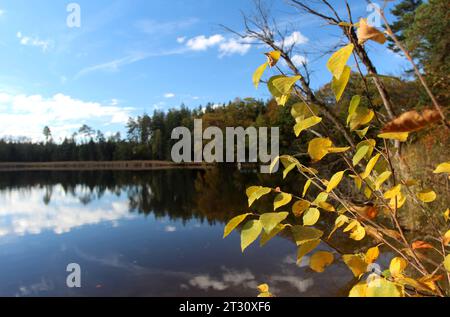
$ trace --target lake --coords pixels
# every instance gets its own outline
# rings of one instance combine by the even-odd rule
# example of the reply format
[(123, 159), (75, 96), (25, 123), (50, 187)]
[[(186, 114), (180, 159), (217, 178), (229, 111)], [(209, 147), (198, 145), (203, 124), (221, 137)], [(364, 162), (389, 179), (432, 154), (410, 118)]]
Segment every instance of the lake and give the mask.
[[(274, 185), (281, 180), (275, 177), (230, 169), (213, 168), (205, 171), (179, 170), (132, 172), (105, 171), (73, 172), (0, 172), (0, 296), (256, 296), (258, 284), (268, 283), (276, 296), (346, 296), (354, 281), (351, 272), (341, 263), (335, 264), (323, 273), (314, 273), (308, 266), (308, 257), (296, 265), (296, 245), (286, 236), (275, 237), (262, 249), (256, 242), (242, 255), (238, 230), (226, 239), (222, 239), (224, 224), (233, 217), (248, 210), (245, 192), (246, 186), (264, 184)], [(81, 288), (67, 288), (66, 283), (68, 263), (78, 263), (81, 268)], [(302, 189), (297, 181), (291, 181), (293, 188)], [(329, 250), (324, 244), (318, 249)]]

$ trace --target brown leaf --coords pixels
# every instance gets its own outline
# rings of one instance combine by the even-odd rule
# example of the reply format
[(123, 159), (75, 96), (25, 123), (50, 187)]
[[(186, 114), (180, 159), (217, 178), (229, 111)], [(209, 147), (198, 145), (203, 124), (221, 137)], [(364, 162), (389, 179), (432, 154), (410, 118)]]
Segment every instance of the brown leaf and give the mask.
[(430, 109), (426, 109), (420, 114), (415, 110), (406, 112), (402, 114), (384, 126), (382, 130), (383, 133), (408, 132), (418, 131), (423, 129), (429, 125), (438, 122), (441, 118), (439, 112), (436, 110)]
[(367, 40), (372, 40), (380, 44), (384, 44), (386, 42), (386, 38), (384, 34), (374, 27), (368, 25), (366, 19), (361, 19), (359, 23), (359, 26), (357, 31), (358, 43), (360, 44), (364, 44)]
[(433, 246), (427, 242), (418, 240), (418, 241), (413, 242), (412, 245), (413, 250), (420, 249), (429, 249), (433, 248)]

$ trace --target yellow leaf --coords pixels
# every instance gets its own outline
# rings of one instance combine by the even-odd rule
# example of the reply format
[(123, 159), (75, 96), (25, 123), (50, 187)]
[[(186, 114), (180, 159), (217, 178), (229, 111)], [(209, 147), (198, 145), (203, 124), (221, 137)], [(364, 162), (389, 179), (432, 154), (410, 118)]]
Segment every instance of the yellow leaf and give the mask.
[(324, 271), (326, 267), (333, 263), (334, 259), (334, 257), (332, 253), (324, 251), (319, 251), (314, 254), (310, 259), (310, 268), (314, 271), (320, 273)]
[(361, 130), (355, 130), (356, 133), (361, 139), (365, 137), (370, 127), (371, 126), (367, 126), (367, 127)]
[(348, 254), (342, 256), (344, 262), (349, 268), (352, 272), (355, 277), (359, 279), (365, 272), (366, 274), (368, 264), (366, 263), (364, 259), (361, 255)]
[(350, 103), (348, 112), (350, 116), (355, 113), (357, 108), (358, 108), (359, 104), (360, 104), (361, 98), (359, 95), (354, 95), (356, 96), (353, 96)]
[(333, 175), (328, 184), (326, 191), (327, 192), (329, 193), (338, 186), (341, 181), (342, 181), (345, 171), (340, 171), (342, 172), (337, 172), (337, 173)]
[(400, 193), (402, 186), (400, 183), (384, 193), (384, 198), (388, 199), (392, 199), (396, 197)]
[(266, 187), (258, 186), (251, 186), (253, 187), (249, 187), (246, 191), (246, 195), (247, 193), (249, 207), (257, 200), (261, 198), (261, 197), (270, 193), (271, 191), (271, 189)]
[(277, 235), (283, 230), (287, 227), (287, 225), (279, 224), (269, 233), (267, 233), (264, 231), (262, 232), (260, 242), (260, 246), (264, 246), (266, 244), (273, 238)]
[(264, 293), (269, 292), (269, 288), (268, 284), (262, 284), (258, 286), (258, 290), (259, 292)]
[(284, 193), (280, 193), (275, 197), (274, 204), (274, 211), (283, 206), (288, 204), (292, 199), (292, 195), (290, 194)]
[(446, 162), (439, 164), (436, 168), (433, 173), (437, 174), (442, 173), (450, 173), (450, 162)]
[(328, 138), (315, 138), (309, 142), (308, 149), (308, 153), (313, 161), (319, 161), (325, 156), (328, 154), (328, 150), (332, 145), (332, 141)]
[(306, 130), (316, 125), (322, 121), (322, 118), (316, 116), (312, 116), (297, 123), (294, 127), (294, 131), (296, 136), (297, 136), (298, 138), (302, 131)]
[(251, 220), (246, 223), (243, 227), (241, 233), (241, 248), (242, 252), (251, 244), (257, 239), (260, 234), (262, 230), (262, 226), (260, 221), (258, 220)]
[(224, 233), (223, 238), (225, 238), (250, 215), (251, 215), (251, 213), (247, 213), (247, 214), (240, 215), (235, 217), (228, 222), (224, 229)]
[(369, 123), (374, 119), (375, 113), (370, 109), (366, 107), (358, 107), (354, 113), (348, 117), (349, 124), (351, 131), (355, 130), (359, 127), (365, 125)]
[(309, 208), (305, 213), (303, 217), (303, 222), (304, 226), (312, 226), (316, 224), (320, 217), (320, 211), (316, 208)]
[(293, 214), (297, 217), (301, 216), (303, 212), (309, 208), (311, 204), (310, 203), (309, 201), (303, 200), (299, 200), (293, 204), (292, 209)]
[(370, 280), (368, 283), (366, 294), (367, 297), (404, 297), (404, 291), (403, 287), (395, 283), (389, 281), (381, 277), (377, 277)]
[(348, 45), (340, 49), (331, 56), (327, 63), (327, 67), (330, 72), (332, 73), (334, 78), (339, 79), (341, 78), (342, 73), (343, 73), (346, 66), (348, 60), (353, 52), (354, 47), (353, 43)]
[(428, 203), (435, 201), (437, 197), (436, 193), (432, 190), (427, 189), (417, 193), (417, 197), (423, 202)]
[(347, 151), (351, 149), (351, 147), (330, 147), (329, 149), (328, 147), (328, 152), (331, 153), (342, 153)]
[(395, 132), (391, 133), (383, 133), (378, 135), (379, 138), (397, 140), (401, 142), (406, 142), (408, 138), (409, 134), (408, 132)]
[(447, 246), (450, 244), (450, 230), (448, 230), (444, 235), (443, 239), (443, 243), (446, 247)]
[(260, 218), (261, 225), (262, 225), (266, 233), (270, 233), (274, 228), (284, 220), (286, 219), (289, 214), (288, 212), (280, 212), (278, 213), (266, 213), (261, 215)]
[(288, 167), (284, 169), (283, 174), (283, 179), (285, 179), (289, 173), (290, 172), (298, 165), (295, 163), (291, 163)]
[(253, 83), (256, 89), (258, 88), (261, 78), (268, 65), (269, 64), (265, 63), (260, 66), (259, 66), (253, 75)]
[(296, 82), (302, 77), (300, 76), (294, 76), (292, 77), (282, 76), (273, 80), (273, 84), (276, 89), (283, 95), (288, 95), (290, 94), (295, 83)]
[(358, 43), (363, 45), (366, 41), (371, 40), (372, 40), (380, 44), (384, 44), (386, 42), (386, 38), (385, 35), (374, 27), (367, 24), (367, 20), (365, 19), (360, 19), (359, 26), (357, 31)]
[(312, 203), (314, 205), (319, 206), (320, 203), (325, 202), (328, 198), (328, 193), (324, 192), (321, 192)]
[(448, 273), (449, 271), (450, 273), (450, 254), (446, 256), (444, 262), (444, 266)]
[(388, 171), (386, 171), (384, 172), (378, 176), (374, 183), (375, 187), (376, 190), (380, 190), (382, 184), (390, 178), (392, 174), (392, 172)]
[(302, 195), (302, 197), (306, 197), (305, 196), (312, 182), (312, 180), (310, 179), (308, 179), (305, 184), (304, 187)]
[(450, 220), (450, 209), (447, 209), (443, 214), (444, 218), (446, 222)]
[(274, 67), (277, 63), (279, 60), (281, 56), (281, 52), (279, 51), (272, 51), (268, 53), (265, 53), (268, 59), (268, 62), (267, 62), (270, 67)]
[(366, 179), (370, 174), (378, 161), (381, 155), (382, 154), (378, 154), (372, 158), (368, 163), (366, 167), (365, 171), (361, 176), (362, 179)]
[(380, 253), (378, 246), (376, 246), (371, 248), (366, 252), (365, 259), (366, 263), (370, 264), (376, 261)]
[(298, 247), (297, 258), (297, 264), (300, 264), (302, 260), (305, 255), (311, 252), (317, 247), (319, 246), (321, 241), (319, 240), (312, 240), (314, 241), (310, 241), (303, 244)]
[(331, 87), (335, 95), (336, 101), (339, 102), (346, 88), (350, 78), (351, 74), (351, 69), (349, 66), (345, 66), (343, 71), (342, 74), (338, 80), (336, 77), (333, 77), (331, 85)]
[(332, 212), (336, 211), (334, 207), (330, 204), (326, 202), (321, 202), (318, 204), (321, 209), (322, 207), (322, 209), (327, 211)]
[(357, 226), (355, 230), (354, 229), (350, 235), (350, 238), (356, 241), (360, 241), (363, 240), (366, 235), (366, 232), (363, 226), (359, 225), (360, 226)]
[(350, 297), (367, 297), (367, 287), (368, 287), (367, 283), (364, 282), (356, 284), (350, 291), (349, 296)]
[(297, 245), (298, 246), (308, 242), (320, 239), (323, 235), (323, 231), (310, 227), (296, 225), (291, 228), (293, 235)]
[(391, 276), (395, 277), (400, 276), (407, 266), (408, 263), (407, 262), (404, 258), (400, 257), (396, 257), (391, 260), (391, 261), (389, 269)]
[(290, 93), (288, 94), (284, 94), (278, 90), (274, 83), (277, 79), (282, 79), (286, 77), (282, 75), (278, 75), (270, 78), (267, 84), (268, 89), (270, 93), (271, 93), (278, 105), (283, 106), (284, 106), (289, 99), (290, 95)]
[(317, 106), (313, 104), (307, 104), (303, 102), (299, 102), (301, 103), (295, 103), (291, 108), (291, 114), (296, 121), (297, 122), (299, 122), (310, 117), (314, 116), (318, 116), (319, 110)]

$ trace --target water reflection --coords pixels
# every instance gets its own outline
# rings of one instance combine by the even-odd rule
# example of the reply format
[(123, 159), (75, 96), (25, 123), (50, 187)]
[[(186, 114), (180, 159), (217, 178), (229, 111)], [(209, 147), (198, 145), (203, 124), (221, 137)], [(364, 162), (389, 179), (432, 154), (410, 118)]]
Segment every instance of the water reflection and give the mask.
[[(2, 173), (0, 180), (0, 295), (15, 296), (56, 295), (68, 296), (103, 295), (123, 296), (256, 296), (255, 286), (266, 281), (279, 296), (342, 295), (351, 279), (351, 273), (339, 263), (322, 275), (313, 274), (306, 264), (307, 256), (299, 266), (295, 262), (295, 245), (285, 237), (276, 238), (263, 248), (253, 246), (243, 255), (239, 249), (239, 237), (236, 233), (226, 240), (222, 239), (224, 222), (247, 209), (247, 202), (244, 193), (247, 186), (260, 183), (273, 186), (281, 181), (276, 177), (216, 168), (206, 171), (173, 170), (149, 172), (42, 172)], [(83, 274), (81, 289), (68, 289), (65, 284), (67, 263), (80, 263)], [(262, 199), (254, 210), (270, 210), (271, 201)], [(295, 191), (302, 187), (294, 180), (285, 190)]]

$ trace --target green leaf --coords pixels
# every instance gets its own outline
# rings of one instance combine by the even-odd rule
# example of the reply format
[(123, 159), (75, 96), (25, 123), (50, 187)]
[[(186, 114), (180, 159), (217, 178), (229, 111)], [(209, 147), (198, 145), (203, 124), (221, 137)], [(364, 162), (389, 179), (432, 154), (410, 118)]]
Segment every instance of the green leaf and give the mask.
[(327, 67), (330, 72), (332, 73), (334, 78), (339, 79), (340, 79), (343, 73), (347, 63), (352, 53), (354, 48), (354, 44), (350, 44), (340, 49), (331, 56), (327, 63)]
[(302, 244), (298, 247), (297, 256), (297, 264), (300, 264), (304, 256), (311, 252), (319, 246), (321, 241), (319, 240), (313, 240)]
[(266, 244), (279, 233), (287, 227), (287, 225), (278, 224), (270, 233), (266, 233), (265, 231), (262, 232), (260, 241), (260, 245), (261, 247), (265, 245)]
[(251, 214), (252, 213), (247, 213), (235, 217), (228, 222), (224, 229), (224, 233), (223, 238), (225, 238)]
[(315, 228), (297, 225), (298, 226), (293, 226), (291, 229), (295, 240), (297, 245), (298, 246), (302, 245), (308, 242), (320, 239), (323, 235), (322, 231)]
[(251, 220), (246, 223), (243, 227), (241, 233), (241, 246), (242, 252), (257, 239), (260, 234), (262, 230), (262, 226), (260, 221), (258, 220)]
[(277, 213), (266, 213), (261, 215), (260, 217), (260, 221), (266, 233), (270, 233), (274, 228), (284, 220), (286, 219), (289, 214), (288, 212), (281, 212)]
[(351, 69), (349, 66), (345, 66), (344, 70), (340, 78), (338, 80), (334, 77), (333, 77), (331, 86), (333, 91), (335, 95), (336, 101), (339, 102), (346, 88), (350, 78), (351, 73)]
[(301, 132), (310, 128), (316, 125), (322, 121), (322, 118), (316, 116), (312, 116), (297, 123), (294, 127), (295, 134), (298, 138), (301, 133)]
[(263, 196), (270, 193), (271, 192), (271, 188), (264, 187), (260, 186), (251, 186), (253, 187), (249, 187), (246, 192), (248, 199), (249, 207), (257, 200), (261, 198)]
[(268, 63), (265, 63), (260, 66), (259, 66), (253, 75), (253, 83), (256, 89), (258, 88), (261, 78), (268, 65)]
[(342, 181), (345, 171), (341, 171), (333, 175), (329, 182), (327, 186), (326, 192), (329, 193), (338, 186), (341, 181)]
[(303, 218), (303, 222), (304, 226), (312, 226), (316, 224), (320, 217), (320, 211), (316, 208), (309, 208), (304, 214)]
[(367, 145), (363, 145), (365, 146), (360, 147), (357, 151), (354, 157), (352, 162), (354, 166), (358, 165), (358, 164), (366, 155), (369, 150), (369, 146)]
[(284, 193), (280, 193), (275, 197), (274, 204), (274, 211), (283, 206), (288, 204), (292, 199), (292, 195), (290, 194)]

